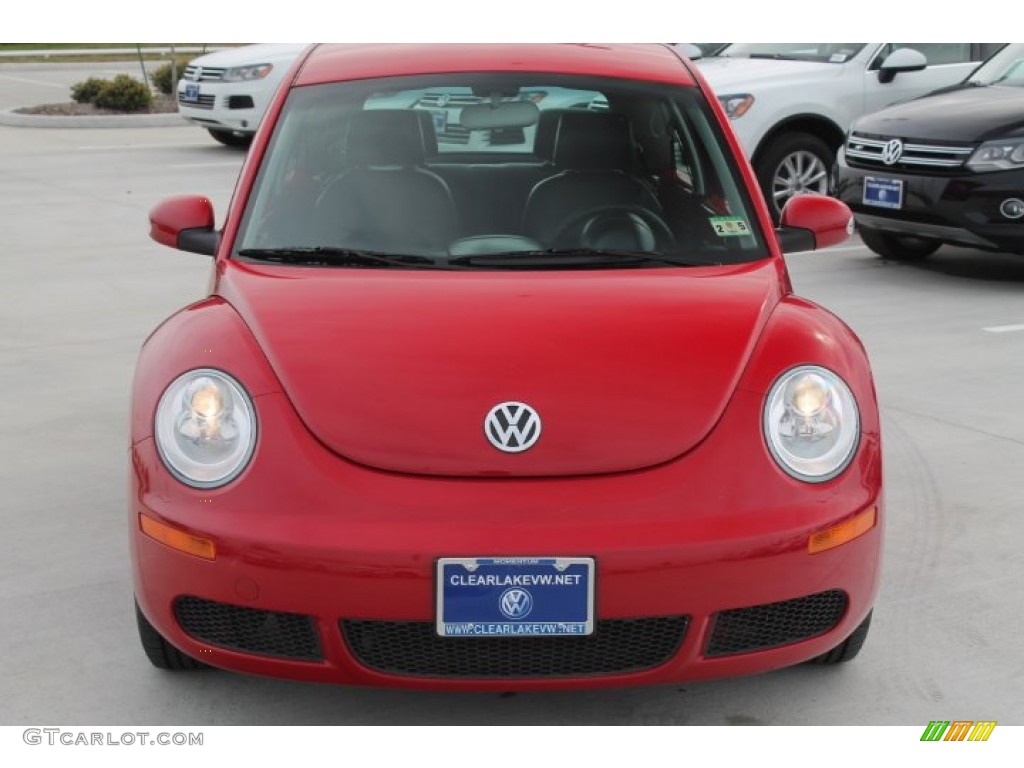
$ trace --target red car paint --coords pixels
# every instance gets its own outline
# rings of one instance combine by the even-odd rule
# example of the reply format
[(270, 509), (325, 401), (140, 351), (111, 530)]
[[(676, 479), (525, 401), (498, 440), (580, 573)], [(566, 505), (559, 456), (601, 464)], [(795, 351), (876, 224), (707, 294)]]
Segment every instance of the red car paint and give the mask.
[[(867, 616), (876, 595), (884, 514), (879, 419), (869, 363), (855, 334), (828, 311), (795, 296), (753, 176), (714, 98), (710, 102), (756, 208), (755, 226), (767, 233), (768, 258), (738, 265), (582, 271), (467, 271), (353, 270), (245, 263), (231, 257), (243, 213), (289, 88), (340, 80), (431, 72), (548, 71), (675, 83), (684, 88), (707, 88), (698, 74), (667, 47), (525, 46), (350, 46), (312, 49), (287, 78), (250, 149), (220, 239), (211, 296), (179, 312), (156, 330), (140, 352), (132, 398), (130, 523), (136, 598), (145, 617), (172, 646), (208, 664), (249, 673), (341, 683), (475, 690), (539, 689), (659, 683), (762, 672), (808, 660), (841, 644)], [(339, 619), (434, 622), (437, 557), (588, 555), (596, 560), (596, 618), (607, 619), (686, 615), (691, 621), (681, 645), (664, 663), (637, 673), (536, 678), (438, 677), (383, 673), (360, 663), (338, 629)], [(189, 488), (165, 469), (154, 444), (154, 416), (160, 396), (174, 378), (197, 367), (223, 370), (242, 383), (257, 412), (259, 431), (254, 457), (238, 478), (217, 489)], [(828, 368), (845, 381), (860, 407), (860, 436), (854, 460), (839, 476), (818, 484), (797, 481), (775, 464), (760, 428), (766, 394), (782, 372), (806, 364)], [(174, 601), (185, 594), (229, 605), (312, 616), (324, 659), (314, 662), (288, 660), (211, 645), (184, 631), (174, 613)], [(705, 654), (711, 625), (720, 611), (790, 600), (828, 590), (843, 590), (848, 602), (840, 620), (826, 633), (772, 648), (714, 658)], [(492, 404), (524, 399), (545, 415), (543, 440), (521, 455), (496, 452), (486, 441), (480, 422)], [(177, 247), (179, 232), (212, 227), (204, 205), (179, 201), (154, 212), (154, 240)], [(216, 559), (210, 562), (169, 548), (139, 531), (139, 514), (216, 543)], [(863, 535), (824, 553), (807, 554), (808, 537), (874, 506), (880, 523)], [(834, 203), (823, 201), (783, 219), (831, 244), (847, 220)]]

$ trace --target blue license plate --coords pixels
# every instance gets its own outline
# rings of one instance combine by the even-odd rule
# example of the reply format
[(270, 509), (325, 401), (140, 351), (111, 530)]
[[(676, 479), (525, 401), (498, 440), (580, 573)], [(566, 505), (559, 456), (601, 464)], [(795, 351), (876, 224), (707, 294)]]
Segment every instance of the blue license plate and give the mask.
[(594, 626), (593, 608), (595, 567), (593, 558), (569, 557), (557, 558), (495, 557), (489, 558), (442, 558), (437, 561), (437, 634), (450, 637), (539, 636), (575, 636), (592, 634)]
[(195, 83), (186, 83), (183, 100), (187, 102), (194, 102), (198, 101), (200, 93), (199, 90), (199, 85)]
[(865, 177), (863, 191), (863, 205), (892, 209), (901, 209), (903, 202), (903, 180), (897, 180), (873, 177)]

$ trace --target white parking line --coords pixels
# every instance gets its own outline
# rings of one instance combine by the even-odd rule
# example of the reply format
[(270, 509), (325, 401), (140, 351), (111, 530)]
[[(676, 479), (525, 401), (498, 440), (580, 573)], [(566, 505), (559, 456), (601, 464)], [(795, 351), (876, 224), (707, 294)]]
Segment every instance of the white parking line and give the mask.
[(996, 326), (983, 328), (984, 331), (992, 333), (1004, 333), (1009, 332), (1024, 331), (1024, 324), (1016, 324), (1014, 325)]
[(208, 142), (186, 143), (179, 143), (139, 144), (97, 145), (80, 146), (75, 148), (78, 151), (121, 151), (127, 149), (179, 148), (192, 148), (203, 147), (214, 148)]
[(69, 87), (65, 84), (63, 84), (50, 82), (7, 75), (0, 75), (0, 79), (2, 79), (29, 84), (58, 88), (65, 90)]
[(217, 167), (227, 167), (229, 166), (240, 167), (242, 163), (241, 159), (234, 161), (206, 162), (200, 163), (193, 163), (171, 164), (165, 167), (172, 168), (194, 168)]

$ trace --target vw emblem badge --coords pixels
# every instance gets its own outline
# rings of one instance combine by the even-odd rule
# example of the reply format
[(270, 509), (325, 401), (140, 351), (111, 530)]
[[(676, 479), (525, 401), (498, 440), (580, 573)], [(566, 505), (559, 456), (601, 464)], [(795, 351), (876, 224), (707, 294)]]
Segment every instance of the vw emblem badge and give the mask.
[(533, 600), (531, 594), (524, 589), (517, 587), (513, 587), (504, 591), (499, 600), (499, 607), (503, 615), (510, 619), (522, 619), (529, 615), (533, 607)]
[(1000, 211), (1003, 216), (1008, 219), (1019, 219), (1024, 217), (1024, 201), (1017, 198), (1007, 198), (1000, 204)]
[(494, 406), (488, 413), (484, 421), (484, 429), (487, 439), (496, 449), (508, 453), (519, 453), (531, 448), (540, 438), (542, 427), (541, 420), (537, 412), (530, 406), (522, 402), (508, 401)]
[(893, 165), (901, 159), (904, 147), (903, 142), (899, 139), (892, 139), (885, 144), (882, 153), (882, 160), (887, 165)]

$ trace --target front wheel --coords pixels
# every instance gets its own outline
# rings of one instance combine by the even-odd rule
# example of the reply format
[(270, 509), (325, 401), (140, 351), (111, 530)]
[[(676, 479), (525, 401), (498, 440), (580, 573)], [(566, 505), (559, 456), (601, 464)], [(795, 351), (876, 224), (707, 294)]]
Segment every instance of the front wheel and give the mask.
[(857, 227), (863, 243), (872, 251), (886, 259), (900, 261), (920, 261), (931, 255), (941, 246), (941, 242), (924, 238), (892, 234), (865, 227)]
[(832, 665), (848, 662), (856, 657), (860, 651), (866, 639), (870, 625), (872, 614), (870, 611), (864, 620), (847, 639), (829, 651), (810, 660), (811, 664)]
[(776, 222), (780, 220), (782, 210), (788, 200), (797, 195), (807, 193), (828, 194), (829, 172), (836, 155), (821, 139), (811, 134), (796, 132), (782, 134), (772, 140), (759, 154), (755, 161), (755, 171), (772, 215)]
[(236, 148), (248, 148), (253, 138), (252, 134), (239, 134), (232, 131), (208, 128), (209, 134), (216, 140), (224, 145)]
[(146, 656), (155, 667), (167, 670), (189, 670), (206, 668), (206, 665), (186, 655), (166, 641), (146, 618), (136, 602), (135, 607), (138, 630), (141, 643)]

